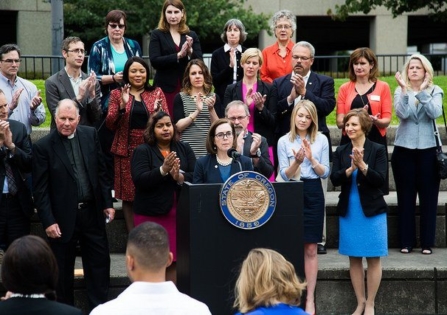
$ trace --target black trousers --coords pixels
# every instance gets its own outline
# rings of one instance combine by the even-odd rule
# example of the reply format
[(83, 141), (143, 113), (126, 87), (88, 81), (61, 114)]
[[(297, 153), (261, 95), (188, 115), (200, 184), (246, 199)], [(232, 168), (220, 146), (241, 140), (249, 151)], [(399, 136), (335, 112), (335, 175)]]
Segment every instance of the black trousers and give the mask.
[(437, 209), (440, 180), (437, 175), (436, 154), (436, 148), (422, 149), (408, 149), (403, 147), (395, 146), (392, 156), (391, 161), (396, 187), (398, 206), (399, 239), (401, 248), (406, 247), (414, 247), (416, 244), (416, 197), (419, 196), (420, 221), (420, 239), (421, 247), (425, 248), (433, 246), (435, 242), (436, 220)]
[(50, 245), (55, 255), (58, 264), (59, 272), (58, 286), (56, 291), (58, 301), (68, 304), (74, 305), (74, 292), (73, 288), (74, 278), (74, 269), (76, 254), (76, 247), (78, 240), (81, 248), (82, 262), (85, 282), (90, 310), (107, 301), (108, 291), (110, 279), (110, 258), (107, 238), (105, 228), (98, 225), (97, 214), (97, 210), (93, 205), (83, 209), (79, 209), (77, 213), (75, 230), (72, 237), (69, 242), (63, 243), (50, 239)]
[(18, 195), (14, 196), (7, 194), (2, 194), (0, 202), (0, 249), (6, 250), (12, 242), (16, 239), (26, 235), (30, 234), (30, 218), (25, 214), (20, 205), (19, 199)]

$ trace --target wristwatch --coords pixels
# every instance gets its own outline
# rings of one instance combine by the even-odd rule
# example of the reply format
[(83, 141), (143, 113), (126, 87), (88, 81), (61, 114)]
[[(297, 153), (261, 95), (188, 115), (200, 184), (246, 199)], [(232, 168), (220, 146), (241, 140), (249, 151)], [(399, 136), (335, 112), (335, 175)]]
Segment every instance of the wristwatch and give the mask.
[(256, 152), (256, 154), (249, 156), (252, 158), (257, 158), (261, 157), (261, 151), (259, 147)]

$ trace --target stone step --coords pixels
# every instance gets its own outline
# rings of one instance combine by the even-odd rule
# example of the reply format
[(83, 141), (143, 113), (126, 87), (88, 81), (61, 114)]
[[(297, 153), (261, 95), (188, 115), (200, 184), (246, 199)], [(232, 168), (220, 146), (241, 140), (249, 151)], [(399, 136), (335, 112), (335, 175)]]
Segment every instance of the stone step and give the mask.
[[(338, 200), (339, 191), (333, 191), (326, 194), (326, 228), (326, 243), (328, 248), (338, 248), (339, 232), (339, 218), (336, 214), (336, 207)], [(447, 236), (446, 238), (447, 224), (446, 208), (447, 200), (447, 191), (440, 191), (438, 199), (438, 206), (436, 222), (436, 234), (435, 247), (440, 248), (447, 248)], [(398, 238), (397, 205), (397, 195), (395, 191), (391, 191), (389, 195), (385, 196), (385, 200), (389, 206), (388, 221), (388, 248), (399, 248)], [(416, 210), (417, 233), (419, 236), (419, 206)], [(417, 244), (419, 244), (419, 237), (417, 240)], [(420, 203), (417, 199), (417, 205)]]

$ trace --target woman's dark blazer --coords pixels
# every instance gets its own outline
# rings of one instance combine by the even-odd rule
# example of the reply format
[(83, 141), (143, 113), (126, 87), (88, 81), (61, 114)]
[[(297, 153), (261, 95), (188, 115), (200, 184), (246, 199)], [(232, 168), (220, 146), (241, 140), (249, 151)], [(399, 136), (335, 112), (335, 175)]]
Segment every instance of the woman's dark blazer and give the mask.
[[(370, 217), (388, 211), (388, 207), (384, 199), (381, 188), (385, 183), (388, 164), (385, 147), (382, 145), (366, 139), (364, 146), (364, 160), (368, 167), (366, 176), (360, 171), (358, 171), (357, 180), (357, 185), (361, 203), (365, 216)], [(345, 216), (347, 212), (352, 180), (352, 176), (346, 177), (346, 169), (351, 166), (352, 143), (348, 143), (338, 147), (333, 157), (333, 164), (330, 178), (334, 186), (341, 186), (341, 191), (337, 208), (338, 215)]]
[[(209, 154), (202, 157), (197, 160), (196, 165), (194, 171), (193, 184), (201, 183), (223, 183), (218, 166), (217, 160), (215, 154)], [(240, 160), (242, 171), (253, 171), (253, 165), (251, 159), (245, 156), (240, 156)], [(231, 175), (240, 172), (241, 170), (237, 161), (233, 160), (231, 167)]]
[[(157, 145), (150, 145), (145, 143), (137, 147), (133, 154), (131, 164), (131, 172), (136, 191), (133, 206), (134, 212), (141, 215), (152, 216), (162, 215), (168, 213), (173, 205), (174, 197), (174, 193), (180, 191), (181, 186), (172, 178), (170, 174), (163, 176), (160, 172), (160, 168), (163, 164), (164, 158)], [(192, 181), (196, 158), (194, 153), (189, 144), (182, 142), (178, 142), (172, 141), (170, 149), (175, 152), (180, 160), (181, 171), (185, 171), (184, 175), (185, 181)]]
[[(257, 84), (257, 92), (267, 96), (265, 101), (263, 110), (259, 111), (255, 108), (254, 125), (254, 132), (260, 134), (266, 138), (269, 145), (270, 146), (274, 145), (274, 133), (276, 126), (276, 104), (270, 104), (271, 85), (258, 79)], [(229, 102), (236, 100), (243, 101), (242, 86), (242, 80), (234, 84), (229, 85), (226, 89), (223, 104), (224, 110)]]
[(153, 84), (159, 87), (165, 92), (170, 93), (174, 91), (179, 80), (181, 82), (188, 62), (192, 59), (202, 59), (202, 52), (200, 42), (198, 36), (194, 31), (190, 31), (188, 34), (181, 34), (180, 49), (186, 40), (186, 35), (188, 35), (193, 38), (193, 52), (190, 57), (186, 56), (178, 60), (177, 55), (178, 51), (169, 31), (167, 33), (157, 29), (152, 31), (149, 46), (149, 56), (151, 64), (157, 71), (156, 71)]
[[(223, 100), (225, 91), (227, 86), (233, 83), (233, 75), (234, 69), (229, 66), (230, 62), (230, 51), (225, 52), (224, 45), (214, 51), (212, 54), (211, 63), (211, 69), (210, 69), (213, 81), (214, 88), (214, 92)], [(243, 69), (240, 65), (241, 54), (247, 49), (243, 46), (241, 46), (242, 50), (242, 53), (237, 50), (236, 51), (236, 63), (237, 61), (236, 81), (242, 80), (243, 76)]]

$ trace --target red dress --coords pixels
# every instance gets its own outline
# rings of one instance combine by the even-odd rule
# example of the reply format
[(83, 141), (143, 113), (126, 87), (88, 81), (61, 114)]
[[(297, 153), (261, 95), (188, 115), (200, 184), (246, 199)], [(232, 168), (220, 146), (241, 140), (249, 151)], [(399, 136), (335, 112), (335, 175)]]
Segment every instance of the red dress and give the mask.
[[(130, 129), (132, 107), (134, 102), (134, 98), (131, 94), (126, 105), (124, 113), (120, 113), (119, 108), (121, 101), (121, 89), (115, 89), (110, 93), (109, 108), (106, 120), (106, 124), (109, 129), (116, 131), (114, 140), (111, 149), (111, 153), (114, 154), (115, 180), (114, 187), (115, 193), (115, 197), (124, 201), (134, 201), (135, 189), (131, 176), (131, 170), (130, 163), (132, 154), (136, 147), (144, 142), (143, 135), (144, 129)], [(154, 106), (158, 91), (162, 92), (160, 88), (157, 88), (152, 91), (145, 91), (140, 94), (141, 100), (148, 112), (149, 116), (154, 114)], [(162, 101), (162, 110), (169, 114), (164, 94), (160, 92), (160, 97)]]

